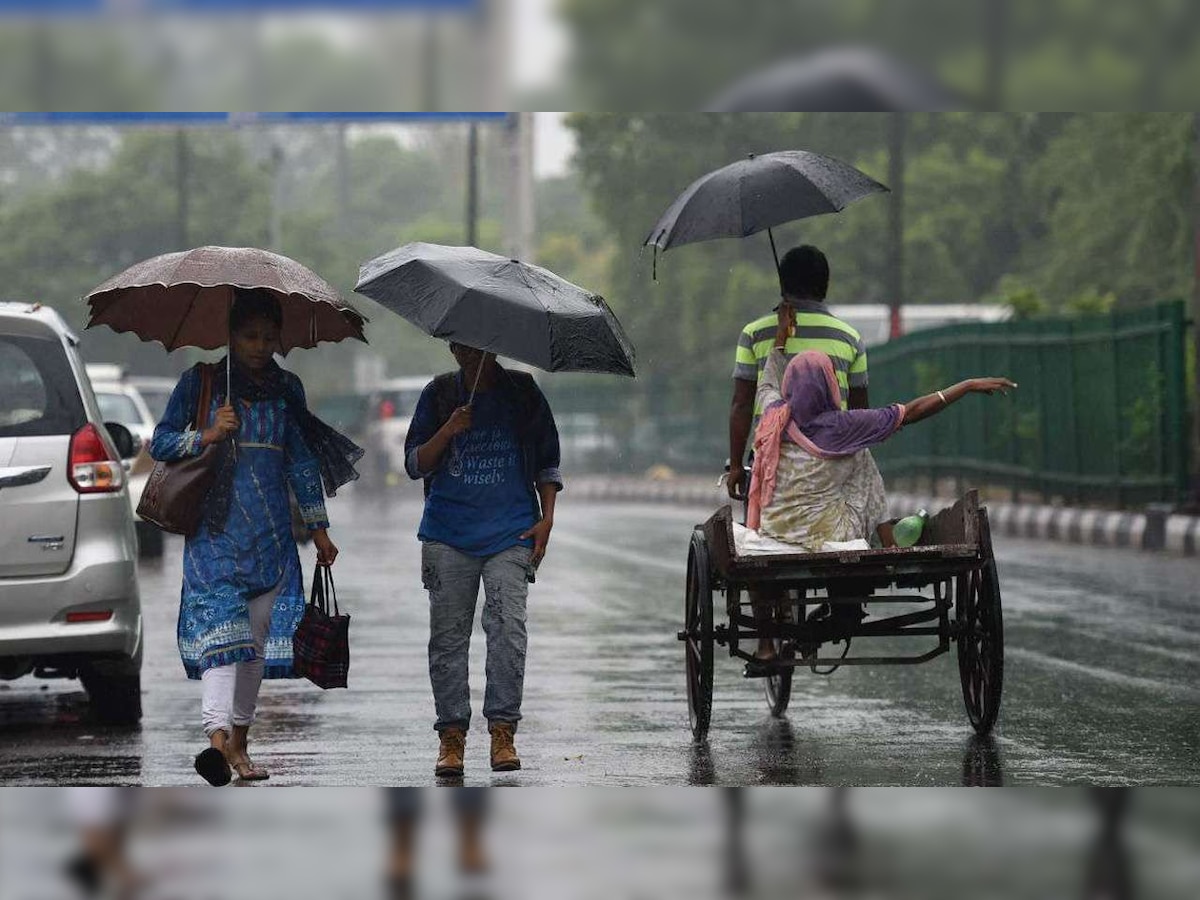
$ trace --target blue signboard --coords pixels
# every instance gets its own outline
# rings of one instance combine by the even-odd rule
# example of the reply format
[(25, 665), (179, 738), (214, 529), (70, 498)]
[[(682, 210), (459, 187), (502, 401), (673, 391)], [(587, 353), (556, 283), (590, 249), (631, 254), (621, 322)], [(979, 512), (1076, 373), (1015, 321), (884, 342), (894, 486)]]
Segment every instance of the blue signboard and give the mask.
[(334, 123), (353, 124), (458, 121), (506, 121), (510, 114), (506, 112), (474, 111), (444, 112), (394, 111), (232, 112), (131, 112), (125, 111), (103, 112), (83, 112), (66, 111), (62, 112), (0, 112), (0, 126), (61, 126), (76, 125), (133, 126), (231, 126), (329, 124)]

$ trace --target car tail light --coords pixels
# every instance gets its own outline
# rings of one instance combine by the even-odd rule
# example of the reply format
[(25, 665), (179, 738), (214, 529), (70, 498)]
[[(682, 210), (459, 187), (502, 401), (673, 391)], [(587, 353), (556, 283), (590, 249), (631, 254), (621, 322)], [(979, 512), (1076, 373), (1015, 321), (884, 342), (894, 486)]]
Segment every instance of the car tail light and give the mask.
[(125, 483), (125, 476), (122, 464), (109, 450), (95, 424), (88, 423), (73, 435), (70, 444), (68, 472), (68, 480), (78, 493), (110, 493), (119, 491)]
[(78, 623), (103, 622), (111, 620), (114, 612), (109, 608), (108, 610), (79, 611), (66, 613), (66, 623)]

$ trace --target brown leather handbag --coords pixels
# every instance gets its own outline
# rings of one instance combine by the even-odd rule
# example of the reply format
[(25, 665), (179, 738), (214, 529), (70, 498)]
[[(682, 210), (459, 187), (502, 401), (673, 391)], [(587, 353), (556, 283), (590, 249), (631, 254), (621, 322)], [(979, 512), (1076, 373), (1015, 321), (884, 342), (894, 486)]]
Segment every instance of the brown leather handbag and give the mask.
[[(226, 451), (226, 442), (208, 445), (200, 455), (170, 462), (156, 461), (137, 508), (138, 516), (167, 532), (188, 536), (195, 534), (203, 517), (206, 497), (212, 487)], [(208, 425), (213, 379), (211, 366), (202, 364), (199, 400), (193, 423), (196, 430), (203, 431)]]

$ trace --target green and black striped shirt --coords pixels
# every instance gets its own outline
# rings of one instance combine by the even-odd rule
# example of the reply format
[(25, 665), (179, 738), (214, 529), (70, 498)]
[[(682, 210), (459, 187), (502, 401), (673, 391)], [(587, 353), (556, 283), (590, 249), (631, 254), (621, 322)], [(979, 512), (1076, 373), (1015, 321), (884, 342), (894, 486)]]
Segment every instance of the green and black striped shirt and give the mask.
[[(831, 358), (842, 395), (842, 407), (846, 407), (849, 387), (867, 387), (868, 381), (866, 350), (861, 337), (857, 330), (832, 314), (824, 303), (817, 301), (794, 301), (796, 327), (784, 350), (789, 358), (807, 350), (819, 350)], [(747, 324), (739, 336), (733, 378), (758, 383), (768, 356), (773, 346), (778, 322), (777, 315), (770, 314)], [(762, 413), (756, 403), (754, 414), (756, 418)]]

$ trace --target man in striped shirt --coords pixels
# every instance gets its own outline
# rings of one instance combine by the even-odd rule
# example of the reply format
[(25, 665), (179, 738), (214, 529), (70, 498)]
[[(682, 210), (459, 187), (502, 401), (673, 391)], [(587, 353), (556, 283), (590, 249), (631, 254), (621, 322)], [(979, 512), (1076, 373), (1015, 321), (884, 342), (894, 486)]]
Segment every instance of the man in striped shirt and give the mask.
[[(831, 358), (843, 397), (843, 405), (855, 409), (868, 408), (867, 357), (861, 337), (854, 328), (830, 313), (825, 301), (830, 276), (828, 262), (824, 254), (813, 246), (804, 245), (790, 250), (780, 262), (782, 305), (794, 312), (795, 328), (786, 345), (786, 353), (790, 357), (807, 350), (820, 350)], [(757, 385), (774, 340), (779, 319), (777, 306), (775, 311), (746, 325), (739, 338), (734, 371), (734, 390), (729, 421), (730, 465), (727, 486), (731, 499), (744, 499), (746, 486), (742, 463), (752, 430), (762, 411), (756, 404)]]

